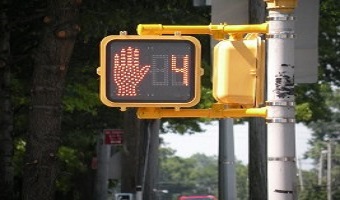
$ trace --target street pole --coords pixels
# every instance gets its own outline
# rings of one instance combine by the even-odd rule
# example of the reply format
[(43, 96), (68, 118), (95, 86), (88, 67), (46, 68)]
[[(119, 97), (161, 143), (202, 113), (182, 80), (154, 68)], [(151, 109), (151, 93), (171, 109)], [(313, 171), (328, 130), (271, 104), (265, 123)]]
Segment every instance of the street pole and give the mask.
[(332, 167), (332, 142), (335, 141), (339, 141), (340, 139), (340, 138), (331, 138), (326, 140), (327, 142), (327, 200), (332, 200), (332, 171), (331, 173)]
[(234, 144), (234, 134), (233, 127), (234, 121), (230, 118), (219, 119), (219, 177), (219, 200), (232, 200), (236, 199), (236, 186), (235, 167)]
[(269, 15), (267, 19), (269, 23), (269, 32), (267, 35), (268, 46), (267, 53), (267, 70), (268, 75), (267, 86), (267, 105), (268, 111), (267, 120), (267, 151), (268, 159), (267, 163), (268, 183), (268, 200), (292, 200), (297, 198), (295, 178), (296, 178), (295, 137), (295, 111), (294, 82), (294, 72), (295, 60), (294, 55), (295, 45), (294, 20), (293, 13), (297, 2), (293, 0), (264, 0), (267, 4)]
[(321, 186), (322, 184), (323, 168), (323, 155), (327, 153), (327, 150), (322, 150), (320, 154), (319, 163), (318, 179), (318, 185)]
[(331, 141), (330, 139), (327, 143), (327, 153), (328, 151), (327, 158), (327, 200), (332, 200), (332, 196), (331, 179), (331, 172), (332, 166), (331, 168), (332, 160), (332, 156), (331, 145)]
[(162, 191), (160, 190), (159, 189), (158, 179), (159, 169), (159, 161), (158, 163), (159, 155), (159, 140), (160, 124), (160, 120), (158, 119), (153, 119), (151, 120), (147, 120), (146, 125), (147, 123), (145, 132), (147, 133), (147, 141), (145, 147), (146, 148), (145, 153), (146, 154), (145, 158), (143, 178), (144, 180), (142, 184), (143, 199), (157, 199), (158, 193), (154, 191)]
[(110, 150), (111, 146), (106, 144), (105, 143), (105, 136), (102, 132), (99, 139), (98, 138), (97, 149), (97, 157), (98, 161), (97, 166), (96, 180), (95, 185), (95, 199), (98, 200), (107, 200), (108, 196), (108, 174), (109, 168)]
[[(249, 134), (248, 132), (249, 140), (249, 152), (248, 150), (249, 158), (248, 170), (249, 186), (249, 199), (257, 200), (255, 199), (267, 200), (267, 140), (266, 123), (264, 118), (249, 118)], [(264, 23), (266, 19), (266, 6), (263, 0), (249, 0), (249, 20), (250, 24)]]
[(304, 184), (302, 171), (301, 160), (299, 157), (298, 162), (298, 174), (300, 186), (301, 191), (305, 190), (304, 189)]

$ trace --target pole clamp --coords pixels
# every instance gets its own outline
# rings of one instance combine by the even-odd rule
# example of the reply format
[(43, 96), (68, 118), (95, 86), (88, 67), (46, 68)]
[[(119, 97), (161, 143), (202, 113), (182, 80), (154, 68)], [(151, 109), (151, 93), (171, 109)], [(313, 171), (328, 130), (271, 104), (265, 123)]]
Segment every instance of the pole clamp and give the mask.
[(289, 15), (287, 16), (272, 17), (267, 17), (267, 21), (292, 21), (296, 19), (296, 17), (294, 16)]
[(268, 161), (274, 161), (289, 162), (295, 162), (296, 160), (296, 158), (294, 157), (268, 157)]
[(270, 33), (266, 35), (266, 38), (269, 39), (292, 39), (296, 38), (296, 34), (291, 32), (282, 32), (280, 33)]
[(294, 123), (296, 122), (295, 118), (268, 118), (267, 120), (266, 118), (266, 123)]
[(290, 107), (294, 107), (296, 105), (294, 101), (267, 101), (266, 104), (266, 106), (281, 106)]
[(233, 161), (224, 161), (223, 164), (230, 165), (234, 165), (236, 163)]

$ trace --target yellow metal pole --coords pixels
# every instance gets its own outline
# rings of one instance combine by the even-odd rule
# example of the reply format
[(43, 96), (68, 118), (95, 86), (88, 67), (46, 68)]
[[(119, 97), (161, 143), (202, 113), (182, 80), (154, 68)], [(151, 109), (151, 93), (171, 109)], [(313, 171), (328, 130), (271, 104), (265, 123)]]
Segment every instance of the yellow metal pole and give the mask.
[(213, 109), (215, 108), (209, 109), (183, 109), (177, 110), (173, 109), (151, 108), (139, 108), (137, 114), (138, 118), (143, 119), (149, 119), (172, 118), (190, 118), (188, 117), (194, 118), (198, 117), (211, 118), (231, 118), (254, 117), (261, 117), (265, 118), (267, 115), (267, 111), (266, 107), (262, 108), (258, 108), (240, 109)]
[(241, 25), (229, 25), (225, 24), (215, 25), (190, 25), (186, 26), (182, 25), (173, 25), (151, 24), (139, 24), (137, 28), (137, 33), (140, 35), (152, 35), (173, 34), (179, 32), (182, 34), (206, 34), (213, 35), (215, 38), (220, 39), (221, 35), (236, 33), (268, 33), (268, 23), (261, 23), (263, 24)]
[(265, 0), (263, 1), (267, 3), (267, 9), (269, 10), (276, 11), (280, 11), (282, 13), (292, 13), (297, 6), (297, 0)]

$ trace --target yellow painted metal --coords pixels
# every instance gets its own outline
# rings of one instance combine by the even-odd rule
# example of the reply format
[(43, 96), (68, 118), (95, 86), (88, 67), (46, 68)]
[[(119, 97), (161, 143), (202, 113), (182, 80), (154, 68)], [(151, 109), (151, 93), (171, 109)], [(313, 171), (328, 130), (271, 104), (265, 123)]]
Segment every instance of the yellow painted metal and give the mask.
[(209, 109), (183, 109), (175, 110), (177, 109), (154, 108), (138, 108), (137, 117), (141, 119), (149, 119), (172, 118), (195, 118), (199, 117), (208, 118), (232, 118), (255, 117), (259, 117), (266, 118), (267, 114), (267, 107), (259, 108), (237, 109), (230, 108), (225, 109), (223, 104), (217, 104), (221, 106), (214, 106)]
[[(126, 108), (131, 107), (175, 107), (179, 109), (181, 107), (192, 107), (196, 105), (200, 101), (201, 89), (201, 77), (204, 73), (204, 71), (201, 67), (201, 47), (200, 43), (196, 38), (189, 36), (154, 36), (146, 35), (148, 36), (130, 35), (112, 35), (106, 37), (102, 39), (100, 46), (100, 65), (97, 69), (97, 73), (100, 77), (100, 98), (103, 103), (107, 106), (112, 107), (120, 107), (122, 111), (126, 111)], [(117, 40), (129, 40), (133, 41), (144, 40), (175, 40), (185, 40), (189, 41), (193, 43), (196, 49), (194, 58), (195, 60), (195, 69), (193, 70), (195, 74), (195, 83), (194, 90), (195, 97), (191, 102), (181, 103), (174, 102), (172, 103), (155, 103), (151, 102), (147, 103), (139, 103), (127, 101), (128, 102), (113, 102), (108, 99), (107, 95), (107, 57), (108, 57), (106, 48), (110, 41)]]
[(265, 90), (266, 72), (265, 68), (266, 56), (266, 47), (265, 40), (261, 40), (259, 39), (257, 40), (258, 44), (257, 46), (258, 50), (257, 58), (256, 81), (256, 86), (255, 101), (256, 107), (259, 107), (263, 105), (265, 101)]
[(245, 108), (257, 107), (263, 103), (264, 95), (264, 60), (265, 48), (264, 41), (259, 37), (255, 37), (255, 35), (250, 35), (245, 37), (245, 40), (233, 37), (233, 40), (222, 40), (215, 46), (214, 50), (213, 75), (212, 79), (213, 83), (213, 96), (218, 102), (227, 105), (232, 105)]
[(270, 10), (278, 10), (283, 11), (288, 13), (293, 12), (297, 5), (297, 0), (264, 0), (267, 4), (267, 9)]
[[(250, 75), (255, 77), (254, 81), (253, 81), (256, 88), (252, 90), (253, 94), (251, 95), (256, 98), (252, 100), (251, 107), (259, 106), (264, 100), (264, 88), (264, 54), (265, 56), (264, 41), (258, 39), (258, 33), (268, 33), (268, 23), (261, 23), (263, 24), (241, 25), (229, 25), (225, 24), (213, 25), (214, 24), (206, 25), (197, 25), (181, 26), (173, 25), (151, 24), (139, 24), (137, 28), (137, 33), (140, 35), (155, 35), (172, 34), (176, 35), (181, 34), (205, 34), (212, 35), (217, 40), (222, 40), (226, 38), (225, 36), (229, 34), (229, 39), (235, 41), (252, 40), (256, 41), (255, 50), (257, 53), (255, 56), (255, 69), (249, 71)], [(206, 109), (180, 109), (178, 106), (173, 109), (169, 108), (162, 108), (148, 107), (138, 108), (137, 116), (141, 119), (150, 119), (186, 117), (196, 117), (219, 118), (224, 118), (228, 117), (232, 118), (253, 117), (261, 117), (265, 118), (267, 114), (267, 108), (229, 108), (233, 106), (239, 107), (244, 105), (234, 104), (230, 104), (228, 109), (225, 104), (216, 103), (212, 108)], [(247, 35), (243, 38), (246, 33)]]
[(229, 25), (225, 24), (213, 25), (214, 24), (206, 25), (187, 25), (189, 26), (181, 25), (173, 25), (151, 24), (138, 24), (137, 31), (139, 35), (154, 35), (173, 34), (179, 32), (182, 34), (206, 34), (211, 35), (217, 40), (223, 39), (226, 34), (241, 33), (239, 34), (252, 33), (268, 33), (268, 25), (266, 22), (261, 24), (241, 25)]

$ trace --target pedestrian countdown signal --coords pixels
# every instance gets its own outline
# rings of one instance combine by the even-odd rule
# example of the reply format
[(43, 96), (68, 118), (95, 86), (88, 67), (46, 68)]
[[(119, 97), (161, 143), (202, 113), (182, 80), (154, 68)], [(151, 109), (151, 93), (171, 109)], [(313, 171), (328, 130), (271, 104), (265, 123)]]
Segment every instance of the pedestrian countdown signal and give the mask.
[(117, 36), (107, 36), (101, 41), (100, 52), (101, 62), (97, 72), (100, 76), (100, 97), (102, 102), (106, 105), (112, 107), (191, 107), (198, 103), (200, 98), (200, 77), (203, 73), (200, 67), (200, 54), (201, 48), (198, 40), (189, 36), (132, 36), (121, 35)]

